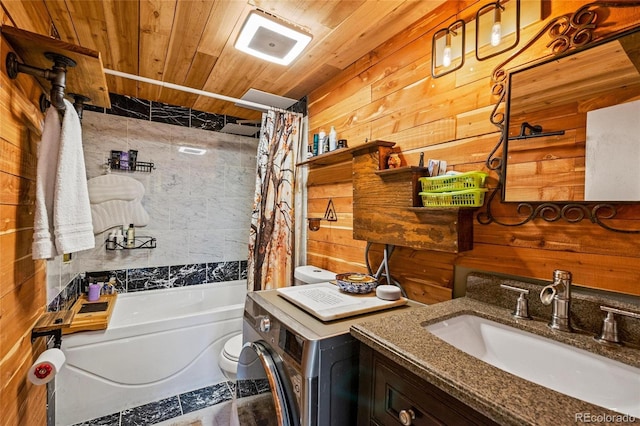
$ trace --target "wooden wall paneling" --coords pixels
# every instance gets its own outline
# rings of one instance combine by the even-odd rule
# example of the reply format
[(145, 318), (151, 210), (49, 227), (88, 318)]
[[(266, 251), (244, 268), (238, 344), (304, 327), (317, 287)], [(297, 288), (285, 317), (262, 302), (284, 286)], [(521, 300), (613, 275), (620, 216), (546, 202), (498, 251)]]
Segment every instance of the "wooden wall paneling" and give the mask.
[[(542, 249), (553, 251), (564, 251), (578, 253), (586, 253), (618, 256), (640, 257), (640, 244), (634, 236), (616, 233), (608, 237), (605, 244), (601, 239), (601, 230), (588, 222), (581, 224), (571, 224), (564, 222), (559, 222), (551, 224), (539, 224), (530, 223), (517, 227), (511, 227), (498, 234), (489, 226), (475, 227), (474, 232), (476, 242), (499, 245), (509, 245), (515, 247)], [(640, 220), (616, 220), (609, 224), (629, 229), (640, 229)]]
[[(454, 273), (453, 266), (456, 254), (422, 250), (416, 250), (405, 247), (395, 247), (389, 259), (389, 268), (393, 279), (399, 281), (407, 293), (410, 299), (429, 304), (451, 299)], [(383, 259), (382, 246), (378, 244), (373, 244), (369, 252), (369, 261), (374, 274)]]
[(26, 377), (28, 368), (36, 361), (39, 354), (45, 350), (44, 339), (39, 339), (32, 345), (29, 333), (24, 335), (16, 345), (16, 349), (7, 356), (0, 359), (0, 405), (2, 409), (2, 416), (1, 420), (3, 425), (46, 425), (46, 386), (36, 386), (30, 383)]
[[(373, 59), (377, 59), (373, 55), (369, 54), (359, 59), (319, 87), (327, 89), (324, 91), (317, 89), (308, 95), (307, 106), (309, 114), (309, 118), (322, 111), (345, 97), (351, 96), (368, 83), (361, 81), (361, 74), (374, 63)], [(319, 96), (313, 96), (321, 92)]]
[(35, 200), (35, 182), (31, 180), (26, 179), (6, 173), (0, 171), (0, 203), (7, 204), (19, 204), (23, 203), (30, 204)]
[(342, 182), (338, 183), (331, 183), (323, 185), (315, 185), (308, 188), (308, 199), (319, 198), (344, 197), (351, 197), (353, 190), (351, 182)]
[(309, 125), (310, 133), (318, 133), (323, 128), (328, 136), (331, 125), (335, 126), (337, 132), (341, 132), (342, 127), (349, 123), (348, 118), (352, 112), (365, 105), (368, 105), (371, 101), (371, 95), (369, 87), (365, 86), (360, 89), (347, 98), (342, 102), (329, 107), (322, 112), (309, 119)]
[[(0, 380), (0, 423), (10, 425), (46, 425), (46, 387), (31, 385), (26, 378), (27, 370), (44, 349), (44, 340), (38, 341), (32, 346), (30, 338), (31, 328), (46, 307), (46, 262), (31, 259), (33, 217), (33, 205), (35, 190), (36, 149), (41, 129), (42, 115), (35, 105), (42, 90), (33, 77), (20, 74), (17, 79), (11, 80), (7, 78), (4, 59), (0, 63), (0, 114), (2, 121), (0, 128)], [(0, 36), (0, 50), (3, 58), (10, 49), (5, 39)], [(31, 3), (28, 8), (44, 2), (11, 2), (17, 4)]]
[(496, 132), (496, 126), (491, 123), (488, 119), (491, 115), (495, 107), (494, 104), (458, 114), (456, 116), (456, 139), (462, 139)]
[(488, 245), (476, 242), (473, 252), (462, 253), (457, 261), (457, 265), (488, 271), (547, 280), (551, 280), (553, 271), (559, 268), (571, 271), (575, 285), (635, 295), (640, 295), (638, 284), (640, 278), (637, 257), (611, 256), (563, 251), (554, 251), (506, 246)]
[[(447, 18), (426, 23), (426, 18), (378, 49), (385, 49), (384, 57), (376, 62), (374, 51), (359, 63), (371, 62), (371, 68), (382, 62), (389, 67), (383, 76), (376, 70), (358, 69), (358, 73), (342, 74), (309, 95), (309, 101), (316, 102), (310, 110), (310, 121), (329, 106), (338, 110), (344, 93), (356, 93), (350, 87), (360, 88), (367, 83), (371, 84), (372, 102), (348, 114), (349, 123), (371, 123), (371, 138), (395, 141), (407, 164), (417, 164), (419, 152), (424, 151), (426, 158), (446, 159), (456, 171), (483, 170), (486, 158), (501, 136), (488, 119), (498, 97), (491, 94), (491, 73), (496, 66), (518, 50), (514, 49), (488, 61), (469, 60), (463, 69), (443, 78), (431, 79), (424, 58), (415, 52), (416, 57), (404, 63), (399, 51), (410, 52), (409, 44), (427, 44), (432, 34)], [(552, 270), (559, 267), (571, 270), (578, 284), (633, 294), (640, 293), (638, 282), (640, 265), (637, 261), (637, 236), (610, 232), (586, 221), (579, 224), (550, 223), (537, 219), (522, 227), (505, 227), (494, 224), (486, 226), (474, 223), (474, 249), (449, 258), (435, 278), (405, 263), (409, 258), (397, 250), (393, 261), (401, 263), (402, 279), (408, 283), (416, 294), (432, 285), (447, 291), (454, 265), (549, 280)], [(571, 143), (584, 149), (584, 133), (579, 129), (584, 118), (568, 114), (559, 107), (553, 117), (533, 113), (517, 119), (517, 127), (520, 121), (543, 122), (545, 130), (565, 129), (568, 138), (553, 148), (560, 158), (573, 158), (569, 151)], [(543, 2), (543, 20), (522, 30), (521, 45), (557, 15), (574, 12), (588, 2), (580, 0), (571, 2)], [(607, 17), (607, 26), (598, 26), (597, 37), (618, 29), (637, 25), (639, 11), (627, 9), (612, 10)], [(544, 36), (515, 60), (510, 62), (507, 68), (520, 67), (549, 55)], [(618, 215), (613, 224), (639, 230), (640, 207), (632, 205), (620, 206)], [(521, 220), (515, 204), (501, 204), (498, 199), (491, 208), (495, 215), (509, 221)], [(358, 228), (360, 219), (357, 206), (361, 199), (356, 190), (354, 214), (354, 231)], [(464, 14), (471, 16), (481, 3), (473, 2), (465, 5)], [(491, 171), (488, 181), (488, 187), (495, 187), (497, 175)], [(395, 223), (402, 223), (402, 213), (391, 210)], [(423, 40), (416, 42), (412, 30), (418, 28)], [(579, 169), (583, 164), (574, 157), (571, 167)], [(432, 250), (416, 250), (426, 256), (436, 253)], [(453, 6), (446, 2), (435, 14)], [(371, 210), (367, 220), (378, 223)], [(357, 182), (358, 169), (354, 169), (354, 187)], [(404, 45), (396, 41), (412, 40)], [(383, 77), (371, 82), (373, 76)]]
[[(375, 51), (368, 54), (346, 68), (339, 74), (309, 94), (308, 105), (310, 117), (341, 100), (343, 96), (348, 96), (360, 88), (363, 80), (368, 84), (372, 84), (368, 69), (374, 67), (380, 61), (393, 55), (395, 62), (399, 60), (395, 53), (400, 47), (410, 44), (418, 39), (420, 44), (424, 45), (424, 33), (432, 29), (433, 25), (437, 25), (454, 15), (467, 4), (473, 3), (478, 0), (467, 1), (447, 2), (429, 13), (406, 29), (380, 45)], [(418, 47), (413, 47), (412, 52), (419, 52)], [(430, 49), (429, 41), (425, 47)], [(379, 72), (374, 72), (373, 75), (379, 75)]]
[(338, 216), (347, 215), (352, 215), (353, 210), (352, 197), (350, 194), (346, 196), (335, 196), (319, 198), (310, 198), (308, 201), (307, 211), (311, 213), (312, 212), (317, 215), (323, 216), (326, 210), (329, 200), (332, 200), (336, 212)]
[(358, 248), (337, 244), (330, 242), (321, 242), (312, 240), (308, 242), (308, 256), (307, 254), (308, 263), (323, 268), (339, 273), (352, 271), (357, 272), (365, 271), (364, 248)]
[(455, 133), (456, 123), (454, 117), (446, 117), (435, 121), (417, 125), (413, 127), (404, 128), (404, 130), (398, 130), (404, 117), (402, 114), (393, 114), (391, 117), (374, 121), (374, 134), (376, 139), (393, 140), (404, 150), (408, 150), (437, 144), (455, 139)]
[(42, 284), (46, 282), (46, 270), (40, 269), (31, 277), (19, 285), (12, 291), (2, 297), (2, 307), (1, 318), (3, 331), (0, 337), (5, 353), (0, 353), (0, 359), (4, 358), (25, 333), (28, 329), (30, 335), (31, 328), (44, 311), (44, 307), (46, 299), (46, 286)]
[(24, 149), (21, 148), (10, 143), (3, 143), (0, 147), (0, 171), (16, 176), (22, 175), (25, 179), (35, 180), (35, 174), (37, 162), (37, 151), (31, 146), (29, 137), (23, 145), (25, 145)]
[[(396, 110), (401, 110), (406, 106), (412, 107), (402, 114), (402, 119), (398, 120), (395, 131), (400, 131), (423, 124), (454, 116), (458, 114), (493, 104), (492, 97), (484, 82), (477, 82), (452, 91), (446, 91), (434, 90), (429, 80), (423, 80), (404, 90), (395, 92), (387, 97), (377, 100), (353, 113), (359, 121), (387, 119), (393, 116)], [(374, 134), (374, 138), (378, 139), (378, 135)]]
[(326, 166), (319, 168), (310, 169), (307, 179), (307, 186), (334, 184), (346, 182), (352, 183), (352, 175), (351, 162), (349, 161), (339, 164)]

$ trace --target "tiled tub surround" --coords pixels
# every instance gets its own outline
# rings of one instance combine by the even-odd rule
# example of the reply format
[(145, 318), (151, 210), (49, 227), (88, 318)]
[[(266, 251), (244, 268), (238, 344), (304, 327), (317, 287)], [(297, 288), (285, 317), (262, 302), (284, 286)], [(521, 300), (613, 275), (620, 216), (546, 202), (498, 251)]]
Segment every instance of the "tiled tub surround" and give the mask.
[(224, 376), (218, 365), (218, 356), (225, 342), (241, 331), (247, 280), (239, 280), (178, 287), (163, 290), (130, 292), (119, 295), (107, 330), (66, 335), (62, 340), (62, 349), (68, 361), (56, 377), (56, 424), (65, 426), (118, 412), (224, 381)]
[[(158, 248), (106, 251), (105, 241), (109, 231), (96, 235), (96, 245), (94, 249), (76, 253), (70, 263), (62, 263), (61, 256), (48, 262), (48, 302), (52, 301), (76, 274), (86, 271), (119, 270), (155, 267), (159, 265), (187, 265), (231, 261), (246, 258), (255, 183), (256, 151), (259, 139), (204, 130), (202, 128), (218, 130), (230, 117), (209, 115), (186, 109), (188, 113), (177, 107), (157, 105), (138, 99), (119, 97), (108, 114), (86, 110), (83, 117), (83, 142), (88, 179), (103, 174), (105, 170), (104, 164), (111, 150), (138, 150), (139, 161), (152, 161), (156, 167), (151, 173), (111, 171), (136, 179), (145, 186), (145, 194), (141, 202), (151, 217), (148, 226), (136, 228), (136, 235), (156, 237)], [(208, 149), (206, 153), (201, 156), (178, 153), (178, 146), (184, 146)]]
[[(164, 289), (210, 283), (215, 283), (239, 280), (245, 280), (247, 276), (247, 260), (240, 261), (217, 262), (194, 264), (151, 267), (93, 272), (89, 272), (90, 275), (116, 278), (116, 292), (123, 293), (139, 291)], [(48, 311), (54, 311), (69, 309), (73, 304), (86, 286), (86, 280), (79, 275), (71, 280), (49, 304)]]
[[(497, 422), (506, 425), (541, 425), (574, 424), (578, 413), (587, 413), (591, 415), (608, 415), (615, 420), (620, 414), (559, 393), (517, 377), (476, 359), (444, 342), (426, 330), (425, 326), (462, 314), (476, 315), (574, 346), (640, 368), (640, 349), (630, 345), (617, 348), (611, 348), (598, 344), (593, 338), (595, 333), (591, 331), (570, 333), (554, 332), (547, 325), (551, 312), (549, 306), (538, 309), (534, 300), (542, 289), (541, 285), (503, 279), (481, 274), (471, 274), (468, 279), (467, 296), (414, 310), (411, 314), (397, 313), (383, 322), (366, 322), (352, 326), (351, 332), (360, 341), (466, 404)], [(599, 303), (621, 307), (632, 308), (631, 304), (596, 296), (584, 297), (574, 290), (574, 318), (578, 312), (586, 317), (592, 316), (600, 322), (605, 315), (599, 313)], [(516, 295), (498, 288), (501, 283), (524, 287), (533, 286), (529, 299), (534, 321), (515, 320), (512, 316)], [(586, 312), (588, 304), (597, 305), (597, 311)], [(543, 359), (539, 362), (553, 362), (553, 359)]]

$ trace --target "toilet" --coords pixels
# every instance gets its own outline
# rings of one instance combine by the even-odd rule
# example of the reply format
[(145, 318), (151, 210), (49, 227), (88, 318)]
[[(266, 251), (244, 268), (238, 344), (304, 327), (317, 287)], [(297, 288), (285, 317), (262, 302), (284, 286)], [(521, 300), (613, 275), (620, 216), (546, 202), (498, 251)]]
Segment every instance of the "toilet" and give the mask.
[(238, 361), (243, 345), (243, 337), (241, 332), (226, 341), (223, 348), (220, 353), (218, 360), (218, 364), (226, 378), (230, 381), (235, 381), (236, 379)]
[[(219, 355), (218, 360), (218, 365), (227, 379), (234, 382), (236, 379), (238, 360), (243, 346), (243, 338), (242, 333), (235, 335), (225, 342), (224, 346)], [(330, 281), (335, 279), (336, 273), (311, 265), (297, 266), (294, 271), (294, 285), (298, 285), (311, 284)]]

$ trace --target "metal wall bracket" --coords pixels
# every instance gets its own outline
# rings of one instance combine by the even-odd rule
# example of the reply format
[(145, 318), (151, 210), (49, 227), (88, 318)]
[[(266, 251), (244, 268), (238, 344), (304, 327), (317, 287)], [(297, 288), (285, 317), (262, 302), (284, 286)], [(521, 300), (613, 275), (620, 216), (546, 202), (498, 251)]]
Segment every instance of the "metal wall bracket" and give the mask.
[(19, 62), (15, 53), (9, 52), (6, 57), (5, 63), (8, 76), (12, 79), (16, 79), (19, 73), (23, 73), (46, 79), (51, 81), (50, 102), (57, 110), (64, 111), (65, 107), (64, 102), (66, 83), (66, 75), (67, 67), (76, 67), (76, 62), (66, 56), (50, 52), (45, 52), (45, 57), (55, 63), (51, 69), (42, 69), (24, 64)]
[(83, 111), (85, 103), (91, 101), (91, 99), (85, 96), (79, 94), (73, 93), (69, 93), (68, 95), (74, 99), (74, 100), (73, 104), (76, 111), (80, 120), (82, 120)]

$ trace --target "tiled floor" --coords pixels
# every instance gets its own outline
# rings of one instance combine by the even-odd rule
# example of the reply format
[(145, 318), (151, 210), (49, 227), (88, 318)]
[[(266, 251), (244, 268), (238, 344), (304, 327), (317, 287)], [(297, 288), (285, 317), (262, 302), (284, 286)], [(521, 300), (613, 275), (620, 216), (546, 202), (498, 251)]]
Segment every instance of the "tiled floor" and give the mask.
[[(76, 424), (75, 426), (134, 426), (141, 425), (176, 426), (206, 425), (225, 426), (230, 424), (229, 418), (231, 410), (232, 391), (234, 384), (230, 382), (224, 382), (192, 391), (140, 406), (124, 410), (120, 412)], [(250, 383), (241, 386), (239, 394), (250, 393), (255, 394), (264, 392), (264, 387), (257, 383)], [(245, 387), (251, 388), (243, 393)]]

